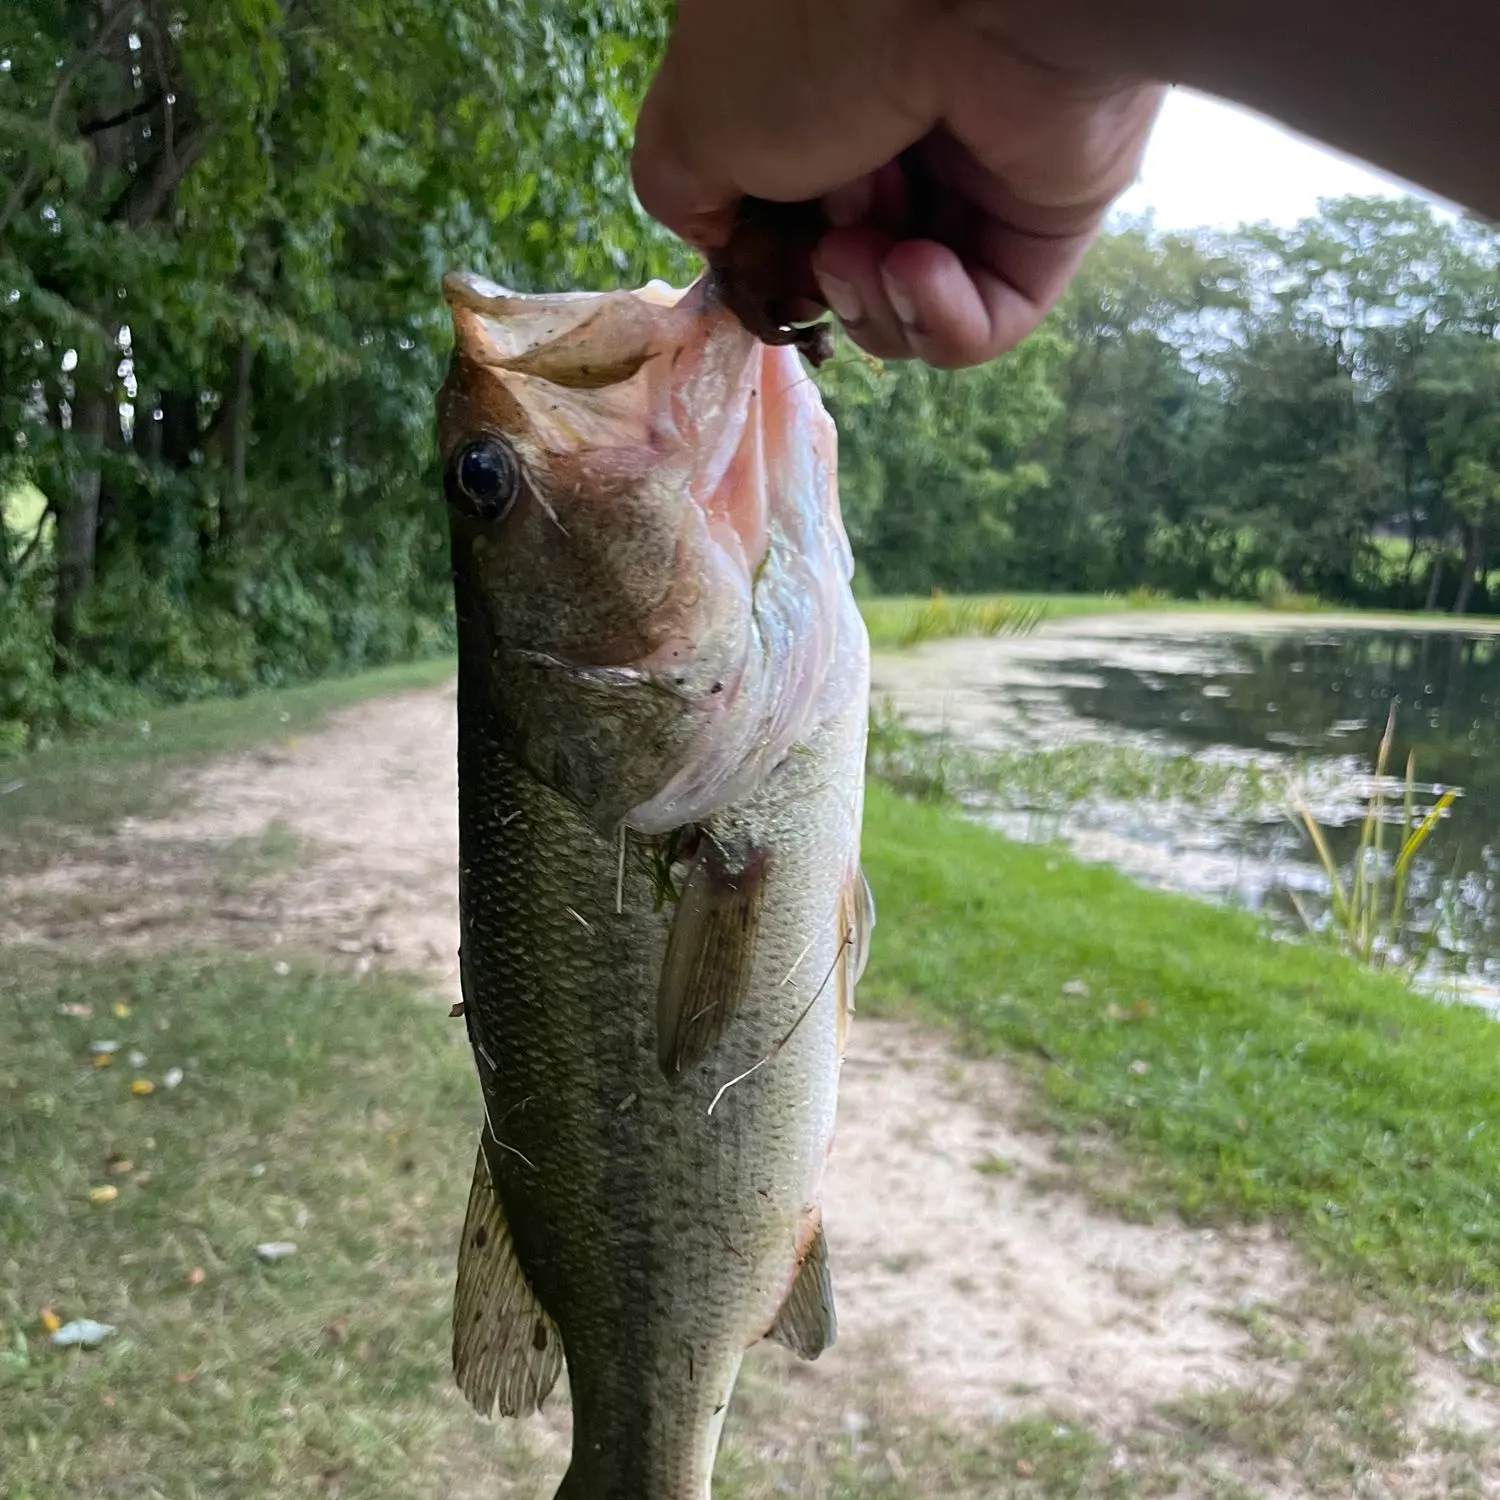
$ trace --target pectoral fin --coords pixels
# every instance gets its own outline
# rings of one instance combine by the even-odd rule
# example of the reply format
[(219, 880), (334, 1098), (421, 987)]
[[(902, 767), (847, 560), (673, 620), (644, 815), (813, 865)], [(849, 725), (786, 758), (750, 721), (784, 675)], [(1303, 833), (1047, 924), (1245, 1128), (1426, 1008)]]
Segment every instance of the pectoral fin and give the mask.
[(823, 1229), (819, 1226), (790, 1291), (766, 1337), (782, 1344), (804, 1359), (813, 1360), (834, 1343), (836, 1336), (836, 1320), (830, 1266)]
[(558, 1330), (534, 1296), (517, 1258), (482, 1145), (477, 1157), (459, 1253), (453, 1324), (453, 1364), (456, 1381), (470, 1403), (483, 1415), (521, 1416), (540, 1409), (563, 1368), (563, 1346)]
[(664, 1075), (673, 1080), (700, 1061), (737, 1015), (750, 984), (763, 901), (768, 858), (762, 851), (751, 850), (741, 859), (732, 858), (706, 835), (692, 860), (670, 932), (658, 990), (657, 1023), (658, 1059)]
[(855, 871), (852, 890), (850, 894), (851, 946), (849, 969), (851, 987), (859, 982), (866, 968), (873, 931), (876, 923), (876, 913), (873, 893), (863, 869), (860, 865)]

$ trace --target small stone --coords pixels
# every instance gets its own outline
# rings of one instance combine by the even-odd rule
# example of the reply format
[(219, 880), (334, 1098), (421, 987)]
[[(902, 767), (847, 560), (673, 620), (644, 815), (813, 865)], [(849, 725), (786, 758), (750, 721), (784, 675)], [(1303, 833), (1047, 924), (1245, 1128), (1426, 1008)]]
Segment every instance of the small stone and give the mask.
[(1061, 994), (1070, 998), (1087, 998), (1090, 994), (1090, 987), (1083, 979), (1075, 979), (1065, 982), (1061, 987)]
[(298, 1247), (293, 1241), (259, 1243), (255, 1248), (256, 1255), (265, 1263), (275, 1263), (295, 1255)]
[(291, 971), (290, 965), (286, 961), (278, 960), (273, 965), (273, 971), (277, 977), (285, 978), (289, 976)]
[(136, 1097), (144, 1097), (150, 1095), (154, 1090), (154, 1084), (148, 1079), (134, 1079), (130, 1085), (130, 1093)]
[(148, 1060), (146, 1053), (137, 1050), (132, 1050), (129, 1055), (129, 1060), (131, 1067), (138, 1069), (143, 1068)]
[(1138, 1059), (1131, 1062), (1129, 1066), (1129, 1070), (1132, 1075), (1140, 1077), (1147, 1075), (1150, 1071), (1150, 1067), (1149, 1063), (1143, 1060)]
[(174, 1089), (180, 1085), (183, 1080), (183, 1070), (177, 1066), (167, 1070), (163, 1077), (163, 1084), (168, 1089)]
[(362, 954), (365, 945), (357, 939), (344, 939), (337, 942), (336, 947), (339, 952), (352, 955)]
[(90, 1042), (89, 1050), (92, 1055), (99, 1056), (110, 1056), (120, 1049), (121, 1043), (117, 1040), (110, 1040), (98, 1040)]
[(97, 1206), (105, 1205), (112, 1202), (118, 1197), (119, 1189), (112, 1185), (103, 1185), (90, 1189), (88, 1196), (91, 1203)]
[(112, 1012), (115, 1017), (123, 1019), (129, 1016), (130, 1012), (130, 1007), (125, 1003), (121, 1001), (115, 1001), (112, 1006)]

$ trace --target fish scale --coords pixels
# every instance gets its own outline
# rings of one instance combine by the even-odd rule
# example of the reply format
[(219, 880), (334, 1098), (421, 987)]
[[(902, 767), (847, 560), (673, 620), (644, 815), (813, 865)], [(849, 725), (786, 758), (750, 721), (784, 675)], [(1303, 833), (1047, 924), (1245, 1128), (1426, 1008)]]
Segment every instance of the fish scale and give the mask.
[[(839, 569), (806, 709), (786, 697), (811, 649), (802, 639), (756, 640), (773, 611), (754, 609), (741, 641), (702, 595), (716, 560), (693, 574), (691, 475), (660, 481), (649, 467), (630, 497), (634, 509), (677, 507), (686, 541), (660, 563), (613, 532), (617, 511), (592, 501), (576, 451), (568, 482), (490, 514), (484, 486), (508, 464), (492, 456), (471, 471), (480, 517), (456, 515), (453, 544), (458, 621), (461, 977), (486, 1120), (460, 1252), (454, 1338), (457, 1379), (479, 1409), (517, 1416), (542, 1404), (565, 1356), (574, 1419), (573, 1456), (559, 1495), (570, 1500), (706, 1500), (723, 1420), (746, 1348), (770, 1334), (812, 1358), (834, 1337), (819, 1199), (833, 1128), (842, 1040), (871, 917), (858, 864), (869, 649), (848, 589), (847, 550), (831, 494), (773, 494), (756, 502), (833, 509), (833, 525), (765, 528), (772, 540), (804, 536), (810, 564)], [(564, 467), (555, 450), (528, 446), (527, 414), (508, 404), (499, 332), (459, 320), (459, 348), (441, 409), (440, 440), (449, 467), (499, 436), (516, 447), (518, 482), (541, 491)], [(588, 633), (589, 587), (623, 557), (598, 608), (628, 614), (634, 587), (643, 613), (625, 626), (649, 646), (653, 630), (678, 643), (666, 686), (646, 670), (578, 663), (536, 632), (545, 612), (517, 591), (550, 585), (564, 632)], [(648, 338), (723, 359), (746, 380), (798, 369), (789, 351), (766, 352), (709, 304), (644, 324)], [(701, 799), (681, 825), (642, 831), (619, 812), (620, 797), (680, 785)], [(636, 309), (619, 305), (625, 332), (590, 327), (590, 360), (650, 377), (631, 354)], [(691, 773), (706, 744), (739, 796), (717, 804)], [(774, 758), (758, 724), (795, 723), (801, 737)], [(549, 379), (557, 379), (567, 319), (546, 324)], [(741, 733), (761, 772), (746, 778), (742, 758), (724, 752), (727, 732)], [(624, 394), (607, 388), (611, 441), (618, 439)], [(787, 407), (789, 424), (822, 416), (799, 395)], [(669, 891), (661, 873), (673, 850), (686, 850)], [(492, 324), (504, 313), (498, 293), (485, 291)], [(588, 407), (573, 406), (570, 429), (586, 428)], [(618, 495), (620, 458), (602, 488)], [(744, 688), (726, 709), (718, 687)], [(823, 473), (800, 454), (795, 474)]]

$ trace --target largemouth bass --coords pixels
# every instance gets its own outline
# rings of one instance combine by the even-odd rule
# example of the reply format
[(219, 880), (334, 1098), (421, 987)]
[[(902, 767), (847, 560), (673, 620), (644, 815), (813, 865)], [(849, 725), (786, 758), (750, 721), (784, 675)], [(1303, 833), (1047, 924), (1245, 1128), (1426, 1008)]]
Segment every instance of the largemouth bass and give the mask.
[(456, 338), (437, 423), (450, 515), (459, 640), (460, 978), (485, 1115), (459, 1258), (452, 1351), (458, 1384), (481, 1412), (519, 1415), (538, 1408), (567, 1365), (574, 1445), (559, 1500), (706, 1500), (722, 1423), (746, 1348), (768, 1336), (812, 1359), (834, 1339), (836, 1321), (819, 1205), (845, 1034), (874, 916), (859, 862), (869, 669), (867, 636), (850, 589), (852, 562), (837, 504), (834, 428), (792, 348), (766, 346), (749, 334), (706, 279), (690, 289), (523, 297), (468, 274), (444, 281)]

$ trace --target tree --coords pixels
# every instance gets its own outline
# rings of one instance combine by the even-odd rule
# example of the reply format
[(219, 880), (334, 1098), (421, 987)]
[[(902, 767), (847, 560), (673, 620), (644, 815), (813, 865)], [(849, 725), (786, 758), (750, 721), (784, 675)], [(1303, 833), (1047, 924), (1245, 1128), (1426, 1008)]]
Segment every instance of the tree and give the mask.
[(406, 652), (447, 619), (447, 574), (431, 442), (431, 403), (451, 338), (437, 283), (450, 264), (470, 264), (518, 287), (612, 285), (685, 269), (681, 252), (638, 214), (629, 193), (624, 149), (632, 107), (666, 31), (662, 0), (593, 0), (525, 5), (493, 0), (155, 0), (15, 0), (0, 19), (0, 485), (34, 476), (55, 515), (55, 544), (30, 560), (48, 570), (55, 665), (63, 675), (94, 668), (179, 693), (359, 664)]

